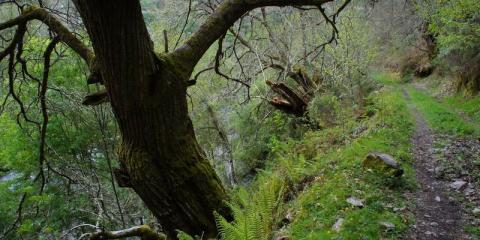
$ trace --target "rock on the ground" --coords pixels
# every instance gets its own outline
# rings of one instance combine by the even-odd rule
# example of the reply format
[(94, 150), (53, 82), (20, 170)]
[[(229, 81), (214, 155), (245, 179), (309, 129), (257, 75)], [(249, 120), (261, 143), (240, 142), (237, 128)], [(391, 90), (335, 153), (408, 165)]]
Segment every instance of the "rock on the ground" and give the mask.
[(285, 226), (289, 224), (293, 221), (294, 217), (294, 212), (293, 212), (290, 210), (288, 210), (285, 216), (282, 218), (281, 223), (284, 227)]
[(339, 218), (332, 227), (332, 230), (336, 232), (340, 232), (341, 228), (343, 224), (344, 220), (343, 218)]
[(445, 170), (445, 168), (441, 166), (436, 167), (434, 168), (434, 172), (436, 177), (439, 178), (443, 177)]
[(378, 153), (374, 152), (367, 155), (362, 163), (362, 167), (365, 169), (379, 170), (381, 172), (398, 177), (402, 176), (404, 171), (399, 163), (390, 155), (383, 153)]
[(392, 229), (396, 227), (395, 226), (393, 223), (387, 222), (381, 221), (383, 222), (379, 222), (380, 225), (388, 229)]
[(407, 208), (404, 206), (402, 207), (397, 207), (393, 208), (393, 211), (396, 212), (400, 212), (405, 210)]
[(467, 182), (466, 182), (462, 180), (457, 180), (453, 182), (450, 185), (450, 187), (458, 191), (462, 191), (467, 186)]
[(480, 208), (477, 207), (473, 209), (472, 212), (474, 215), (480, 215)]
[(346, 201), (352, 205), (357, 207), (361, 207), (360, 208), (364, 206), (363, 201), (363, 200), (355, 198), (356, 197), (349, 197)]

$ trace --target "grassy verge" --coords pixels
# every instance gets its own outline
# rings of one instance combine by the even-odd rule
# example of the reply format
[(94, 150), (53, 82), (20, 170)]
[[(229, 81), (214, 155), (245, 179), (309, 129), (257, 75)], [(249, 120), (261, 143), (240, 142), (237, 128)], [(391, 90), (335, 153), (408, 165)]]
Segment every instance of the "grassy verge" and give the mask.
[[(276, 155), (269, 162), (265, 170), (257, 175), (256, 179), (250, 186), (237, 188), (231, 195), (231, 203), (235, 220), (230, 223), (219, 216), (217, 220), (222, 239), (270, 239), (285, 236), (291, 239), (397, 239), (402, 237), (413, 220), (412, 216), (403, 210), (409, 205), (403, 194), (413, 189), (415, 185), (414, 171), (411, 166), (411, 138), (413, 131), (413, 121), (399, 86), (401, 80), (398, 76), (386, 74), (377, 74), (374, 79), (387, 87), (371, 96), (366, 110), (375, 115), (362, 120), (347, 120), (344, 124), (319, 131), (310, 131), (299, 141), (272, 141), (271, 151)], [(461, 103), (461, 99), (451, 98), (442, 103), (424, 93), (413, 88), (408, 88), (412, 103), (421, 111), (431, 127), (439, 132), (462, 136), (479, 134), (474, 126), (452, 110), (452, 106), (457, 106), (466, 113), (476, 117), (476, 98)], [(402, 164), (406, 174), (400, 179), (389, 177), (362, 169), (361, 164), (366, 155), (371, 152), (384, 152), (393, 156)], [(351, 206), (346, 200), (351, 197), (362, 200), (364, 207)], [(344, 221), (338, 229), (332, 228), (340, 219)]]
[[(360, 120), (348, 117), (344, 124), (319, 131), (308, 132), (301, 141), (273, 141), (271, 149), (275, 156), (267, 165), (266, 169), (257, 175), (256, 179), (250, 186), (238, 188), (232, 192), (230, 202), (234, 215), (234, 221), (229, 222), (217, 215), (217, 221), (220, 231), (221, 239), (270, 239), (284, 236), (294, 239), (397, 239), (405, 233), (411, 218), (404, 210), (407, 205), (403, 193), (414, 188), (414, 174), (410, 164), (410, 138), (413, 132), (413, 123), (406, 104), (399, 90), (384, 89), (369, 98), (368, 111), (375, 114), (371, 117)], [(371, 152), (383, 152), (394, 156), (403, 166), (405, 173), (402, 178), (394, 178), (362, 169), (361, 164), (366, 155)], [(364, 207), (354, 207), (346, 201), (352, 196), (363, 201)], [(331, 228), (341, 217), (344, 223), (336, 231)], [(386, 85), (392, 85), (394, 81), (385, 76)]]
[[(316, 156), (311, 166), (317, 173), (319, 180), (290, 204), (296, 216), (288, 231), (294, 239), (396, 239), (405, 232), (407, 228), (408, 216), (395, 211), (406, 206), (402, 194), (407, 188), (413, 187), (413, 171), (409, 164), (411, 158), (409, 153), (412, 130), (412, 121), (409, 115), (405, 102), (398, 91), (381, 93), (373, 99), (377, 114), (366, 122), (367, 128), (361, 136), (355, 139), (351, 139), (343, 146), (334, 147), (331, 151)], [(404, 165), (406, 173), (402, 180), (393, 179), (372, 173), (364, 172), (361, 168), (361, 163), (366, 154), (373, 151), (385, 152), (392, 155)], [(351, 206), (345, 199), (352, 197), (364, 200), (365, 206), (361, 208)], [(339, 218), (345, 219), (339, 232), (332, 230), (332, 227)], [(306, 139), (306, 144), (314, 144), (320, 139)], [(393, 223), (393, 228), (385, 227)]]
[(448, 106), (439, 102), (432, 97), (423, 92), (417, 90), (412, 87), (408, 87), (408, 91), (411, 97), (412, 101), (416, 106), (420, 112), (422, 112), (430, 127), (441, 133), (445, 133), (454, 135), (463, 136), (470, 135), (479, 136), (480, 134), (479, 130), (473, 124), (468, 122), (455, 112)]
[(389, 72), (379, 72), (374, 74), (373, 75), (373, 79), (378, 82), (388, 86), (398, 84), (404, 81), (403, 80), (398, 74), (396, 74)]
[(448, 97), (442, 100), (451, 107), (455, 109), (461, 111), (466, 114), (474, 121), (480, 124), (480, 95), (473, 97), (469, 97), (458, 95), (454, 96)]

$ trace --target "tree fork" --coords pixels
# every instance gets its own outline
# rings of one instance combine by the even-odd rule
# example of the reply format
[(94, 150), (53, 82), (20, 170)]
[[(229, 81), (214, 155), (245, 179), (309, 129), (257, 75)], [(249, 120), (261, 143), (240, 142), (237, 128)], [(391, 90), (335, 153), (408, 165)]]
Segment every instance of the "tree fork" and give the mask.
[(32, 20), (40, 20), (59, 36), (60, 40), (66, 44), (81, 56), (87, 63), (92, 73), (88, 83), (104, 83), (106, 91), (87, 97), (94, 103), (100, 103), (106, 100), (110, 102), (122, 135), (122, 143), (119, 151), (120, 171), (120, 178), (139, 195), (160, 222), (169, 238), (176, 238), (176, 229), (192, 234), (208, 237), (214, 237), (217, 231), (213, 214), (215, 210), (228, 219), (230, 214), (225, 202), (226, 193), (219, 179), (196, 140), (192, 124), (188, 114), (186, 91), (188, 80), (195, 66), (210, 46), (227, 31), (240, 18), (251, 9), (268, 6), (309, 5), (317, 6), (334, 0), (226, 0), (221, 3), (200, 27), (182, 46), (164, 55), (156, 55), (144, 21), (139, 1), (89, 0), (73, 0), (88, 32), (94, 51), (88, 48), (57, 19), (50, 14), (47, 10), (33, 7), (28, 9), (18, 17), (0, 25), (0, 30), (16, 26), (22, 26)]
[(168, 236), (175, 238), (175, 230), (179, 229), (188, 233), (212, 237), (216, 236), (216, 226), (213, 214), (215, 210), (229, 219), (229, 211), (225, 203), (226, 193), (218, 177), (202, 151), (196, 140), (192, 124), (189, 118), (186, 94), (187, 82), (196, 64), (211, 44), (228, 30), (233, 23), (244, 14), (254, 8), (264, 6), (285, 6), (293, 4), (322, 4), (329, 0), (306, 0), (296, 1), (276, 0), (262, 1), (258, 0), (250, 1), (229, 0), (223, 2), (198, 30), (179, 48), (168, 54), (158, 55), (153, 52), (153, 45), (144, 22), (139, 1), (120, 1), (74, 0), (75, 4), (90, 36), (95, 53), (95, 63), (99, 68), (114, 113), (117, 119), (122, 135), (122, 145), (119, 152), (119, 159), (130, 185), (159, 220)]
[(206, 158), (195, 138), (194, 130), (188, 115), (186, 92), (186, 83), (190, 73), (185, 73), (182, 68), (184, 64), (180, 61), (175, 61), (168, 55), (154, 54), (153, 46), (146, 28), (138, 1), (112, 1), (78, 0), (75, 3), (89, 34), (96, 54), (95, 61), (99, 68), (114, 113), (122, 134), (122, 143), (119, 149), (119, 159), (121, 167), (121, 179), (127, 180), (122, 185), (129, 186), (138, 194), (162, 225), (162, 230), (171, 238), (176, 238), (176, 229), (192, 234), (214, 237), (216, 233), (216, 226), (213, 212), (216, 211), (228, 217), (229, 213), (225, 203), (226, 193), (218, 177)]

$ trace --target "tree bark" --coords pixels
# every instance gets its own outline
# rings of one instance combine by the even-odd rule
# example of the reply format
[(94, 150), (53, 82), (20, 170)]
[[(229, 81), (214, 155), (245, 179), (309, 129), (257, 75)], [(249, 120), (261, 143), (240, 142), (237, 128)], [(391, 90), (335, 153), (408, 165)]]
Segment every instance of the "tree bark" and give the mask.
[(132, 187), (159, 220), (164, 230), (171, 238), (175, 238), (175, 229), (208, 237), (216, 236), (216, 228), (213, 212), (217, 210), (220, 214), (228, 215), (224, 201), (226, 197), (225, 191), (219, 179), (196, 141), (192, 124), (188, 115), (186, 96), (186, 83), (189, 74), (180, 71), (176, 64), (170, 57), (157, 55), (153, 51), (153, 46), (146, 28), (141, 11), (139, 1), (76, 0), (75, 3), (90, 36), (96, 56), (96, 62), (99, 66), (112, 108), (118, 122), (122, 135), (122, 141), (118, 151), (123, 181), (128, 181), (128, 186)]
[(169, 238), (175, 239), (177, 229), (193, 235), (200, 235), (206, 238), (215, 237), (217, 232), (213, 212), (217, 211), (229, 220), (230, 213), (225, 203), (226, 193), (219, 179), (196, 140), (192, 124), (188, 114), (186, 92), (188, 80), (195, 66), (208, 48), (242, 15), (255, 8), (265, 6), (285, 6), (293, 4), (319, 5), (333, 0), (254, 0), (250, 1), (236, 0), (225, 0), (214, 12), (184, 44), (173, 52), (163, 55), (155, 54), (153, 43), (150, 38), (143, 18), (139, 1), (91, 0), (73, 0), (89, 34), (95, 53), (95, 59), (90, 61), (89, 67), (100, 74), (94, 78), (105, 85), (106, 95), (102, 92), (90, 96), (87, 101), (97, 103), (105, 100), (101, 96), (108, 97), (122, 134), (122, 140), (118, 155), (121, 168), (116, 171), (120, 185), (132, 187), (158, 219)]
[[(55, 33), (60, 40), (81, 56), (88, 65), (91, 73), (87, 84), (102, 83), (106, 89), (87, 96), (84, 105), (94, 105), (110, 101), (114, 113), (122, 135), (122, 139), (119, 149), (119, 160), (121, 168), (114, 171), (120, 186), (131, 187), (141, 198), (158, 219), (169, 238), (176, 239), (176, 229), (207, 238), (215, 236), (217, 231), (213, 213), (215, 210), (229, 220), (230, 213), (224, 202), (226, 193), (219, 179), (196, 140), (192, 124), (188, 114), (186, 91), (188, 80), (195, 66), (211, 45), (216, 41), (240, 18), (249, 11), (255, 8), (270, 6), (306, 5), (317, 6), (334, 0), (223, 0), (196, 32), (187, 39), (182, 46), (164, 55), (155, 55), (153, 43), (149, 36), (138, 0), (73, 0), (88, 32), (94, 51), (88, 47), (59, 20), (52, 15), (48, 10), (32, 6), (25, 7), (19, 16), (0, 25), (0, 30), (18, 26), (15, 36), (5, 50), (0, 53), (0, 61), (9, 55), (11, 70), (14, 65), (13, 59), (15, 48), (23, 39), (28, 21), (38, 20), (47, 25), (50, 31)], [(282, 86), (277, 89), (289, 99), (299, 102), (304, 101), (287, 88)], [(17, 99), (20, 105), (22, 114), (26, 115), (21, 102)], [(13, 98), (13, 79), (10, 84)]]

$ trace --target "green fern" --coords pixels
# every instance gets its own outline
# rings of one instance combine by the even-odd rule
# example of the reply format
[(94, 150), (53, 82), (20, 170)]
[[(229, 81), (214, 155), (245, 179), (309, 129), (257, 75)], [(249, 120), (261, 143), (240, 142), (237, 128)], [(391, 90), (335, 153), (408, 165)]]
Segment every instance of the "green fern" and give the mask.
[(195, 238), (184, 232), (178, 230), (177, 237), (180, 240), (195, 240), (199, 238)]
[(276, 216), (282, 199), (284, 186), (284, 180), (276, 174), (268, 173), (270, 174), (262, 174), (257, 181), (258, 185), (251, 187), (250, 192), (245, 188), (239, 188), (234, 196), (233, 200), (229, 204), (234, 220), (230, 222), (215, 212), (216, 223), (222, 240), (266, 240), (271, 238), (273, 233)]

